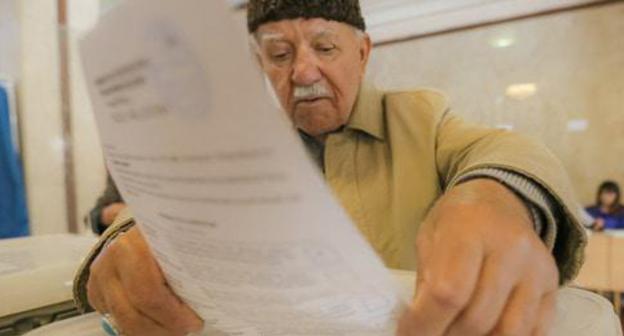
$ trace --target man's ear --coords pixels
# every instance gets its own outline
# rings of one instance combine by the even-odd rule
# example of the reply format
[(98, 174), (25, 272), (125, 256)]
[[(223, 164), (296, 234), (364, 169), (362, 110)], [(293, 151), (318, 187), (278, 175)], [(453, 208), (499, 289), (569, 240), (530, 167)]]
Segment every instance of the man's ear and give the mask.
[(360, 48), (360, 52), (361, 66), (363, 70), (365, 69), (368, 63), (370, 56), (370, 55), (372, 48), (372, 42), (369, 35), (363, 31), (363, 35), (361, 39)]

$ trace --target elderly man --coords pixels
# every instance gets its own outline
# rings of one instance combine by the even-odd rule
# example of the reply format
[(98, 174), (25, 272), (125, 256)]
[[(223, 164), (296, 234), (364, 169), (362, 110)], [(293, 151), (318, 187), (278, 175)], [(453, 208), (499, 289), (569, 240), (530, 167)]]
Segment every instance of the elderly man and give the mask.
[[(469, 125), (451, 114), (444, 96), (431, 91), (383, 92), (363, 83), (371, 46), (357, 0), (251, 0), (248, 9), (248, 27), (259, 64), (269, 79), (283, 107), (344, 207), (389, 268), (418, 269), (417, 294), (399, 324), (398, 335), (546, 335), (553, 321), (555, 293), (558, 286), (574, 278), (582, 259), (583, 231), (574, 213), (577, 208), (562, 167), (542, 146), (515, 134)], [(202, 322), (168, 287), (140, 232), (128, 216), (121, 216), (107, 232), (86, 261), (77, 279), (77, 301), (82, 308), (111, 313), (126, 335), (182, 335), (201, 328)]]

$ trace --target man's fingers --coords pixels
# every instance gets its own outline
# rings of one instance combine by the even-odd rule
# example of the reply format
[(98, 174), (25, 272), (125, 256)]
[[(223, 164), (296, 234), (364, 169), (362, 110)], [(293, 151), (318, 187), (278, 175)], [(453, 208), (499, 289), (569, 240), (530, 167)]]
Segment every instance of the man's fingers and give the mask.
[(428, 252), (428, 257), (425, 264), (419, 266), (419, 272), (422, 272), (417, 294), (412, 306), (408, 311), (401, 328), (424, 336), (445, 334), (446, 330), (468, 303), (474, 291), (482, 264), (483, 252), (481, 246), (462, 239), (455, 239), (451, 241), (438, 240), (430, 246), (434, 249)]
[(123, 329), (124, 335), (185, 335), (191, 332), (202, 330), (203, 321), (185, 304), (170, 289), (145, 240), (136, 226), (124, 234), (119, 235), (115, 240), (102, 251), (91, 266), (89, 279), (87, 285), (87, 293), (90, 304), (100, 312), (112, 314), (117, 324)]
[[(423, 232), (417, 236), (416, 250), (417, 264), (420, 265), (425, 265), (429, 263), (429, 259), (433, 250), (432, 245), (431, 237), (424, 232)], [(421, 287), (421, 283), (424, 282), (424, 272), (417, 272), (416, 277), (416, 284), (415, 288)]]
[(107, 284), (115, 279), (116, 275), (114, 265), (112, 265), (110, 255), (109, 257), (108, 252), (105, 248), (91, 265), (89, 271), (90, 273), (86, 287), (87, 291), (87, 298), (91, 306), (98, 311), (103, 313), (106, 312), (106, 305), (104, 297), (104, 292), (105, 294)]
[(107, 286), (106, 304), (106, 312), (113, 317), (115, 325), (124, 336), (140, 336), (144, 335), (165, 336), (182, 336), (187, 333), (183, 331), (171, 332), (156, 322), (143, 315), (132, 306), (122, 286), (118, 282), (114, 281)]
[(131, 231), (115, 240), (115, 251), (119, 257), (116, 269), (121, 282), (133, 307), (144, 315), (159, 323), (169, 330), (191, 332), (201, 330), (203, 323), (199, 317), (170, 290), (162, 273), (139, 230)]
[(543, 297), (541, 302), (537, 315), (538, 320), (535, 326), (531, 335), (534, 336), (549, 336), (554, 325), (556, 314), (556, 299), (557, 291), (552, 291), (554, 292), (549, 293)]
[(518, 276), (515, 272), (509, 272), (508, 268), (514, 269), (513, 261), (507, 260), (496, 256), (492, 256), (487, 258), (483, 267), (474, 293), (468, 306), (453, 323), (447, 333), (448, 336), (486, 335), (495, 328), (497, 322), (502, 315)]
[(531, 335), (531, 332), (536, 325), (540, 306), (542, 302), (542, 292), (538, 291), (536, 287), (529, 285), (525, 283), (520, 285), (514, 289), (501, 316), (494, 330), (494, 335)]
[(91, 306), (97, 311), (101, 313), (105, 313), (105, 302), (99, 290), (98, 284), (91, 278), (87, 284), (87, 298)]

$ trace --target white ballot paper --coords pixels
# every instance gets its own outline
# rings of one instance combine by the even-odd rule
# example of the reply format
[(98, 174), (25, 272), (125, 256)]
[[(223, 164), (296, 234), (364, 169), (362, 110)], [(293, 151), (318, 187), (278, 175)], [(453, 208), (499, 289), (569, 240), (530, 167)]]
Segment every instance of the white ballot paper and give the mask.
[(206, 335), (394, 335), (396, 317), (402, 306), (391, 278), (381, 261), (333, 198), (322, 177), (308, 157), (300, 140), (283, 113), (271, 101), (259, 70), (254, 65), (242, 29), (234, 23), (233, 14), (224, 0), (131, 0), (109, 12), (94, 30), (81, 41), (81, 52), (106, 158), (112, 174), (174, 291), (206, 321)]

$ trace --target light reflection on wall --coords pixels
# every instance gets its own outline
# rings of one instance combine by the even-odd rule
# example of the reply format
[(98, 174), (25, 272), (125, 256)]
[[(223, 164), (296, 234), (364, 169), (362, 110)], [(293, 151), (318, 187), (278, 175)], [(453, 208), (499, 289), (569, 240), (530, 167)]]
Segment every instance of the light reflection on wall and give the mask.
[(537, 85), (534, 83), (527, 83), (525, 84), (515, 84), (508, 86), (505, 92), (506, 96), (513, 99), (518, 100), (524, 100), (531, 97), (536, 94), (537, 90)]
[(598, 184), (605, 179), (615, 179), (624, 185), (624, 42), (621, 33), (624, 29), (624, 2), (591, 7), (433, 36), (377, 47), (374, 51), (369, 70), (369, 79), (382, 88), (398, 88), (431, 87), (442, 90), (449, 96), (455, 112), (469, 120), (504, 129), (511, 129), (541, 139), (563, 162), (570, 174), (582, 202), (592, 202)]

